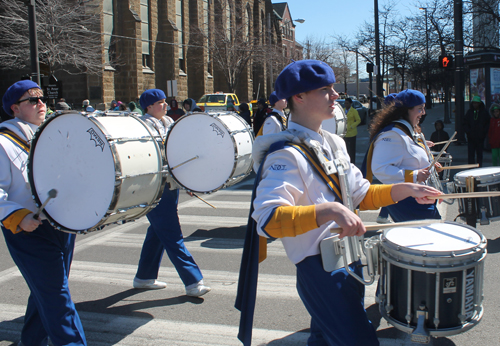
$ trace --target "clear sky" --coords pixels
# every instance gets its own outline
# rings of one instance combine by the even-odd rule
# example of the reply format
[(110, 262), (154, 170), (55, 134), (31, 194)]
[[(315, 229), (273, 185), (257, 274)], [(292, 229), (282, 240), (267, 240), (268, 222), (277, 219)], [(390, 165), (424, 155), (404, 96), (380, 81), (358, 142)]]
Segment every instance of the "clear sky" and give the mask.
[[(296, 35), (296, 41), (301, 42), (308, 36), (327, 39), (335, 35), (340, 35), (349, 37), (353, 37), (360, 29), (363, 25), (365, 21), (374, 23), (374, 0), (291, 0), (285, 1), (273, 0), (272, 3), (287, 2), (293, 19), (305, 19), (304, 23), (296, 23), (295, 33)], [(418, 10), (413, 1), (401, 0), (396, 5), (397, 10), (403, 15), (410, 15), (410, 10), (414, 12)], [(382, 9), (384, 4), (389, 3), (389, 0), (378, 0), (379, 9)]]

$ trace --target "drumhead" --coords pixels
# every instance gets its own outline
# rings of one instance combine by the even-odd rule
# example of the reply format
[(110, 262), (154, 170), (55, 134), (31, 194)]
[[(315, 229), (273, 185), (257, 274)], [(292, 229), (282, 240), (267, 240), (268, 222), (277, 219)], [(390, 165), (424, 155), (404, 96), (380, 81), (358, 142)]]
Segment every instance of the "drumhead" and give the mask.
[(496, 182), (500, 180), (500, 167), (485, 167), (481, 168), (471, 169), (459, 172), (455, 174), (455, 179), (461, 183), (465, 184), (466, 178), (472, 176), (477, 180), (478, 180), (482, 183), (492, 182)]
[(347, 131), (347, 120), (346, 115), (341, 105), (335, 102), (334, 116), (333, 118), (322, 121), (322, 129), (323, 129), (331, 133), (339, 135), (340, 137), (344, 137)]
[(229, 113), (220, 115), (203, 113), (193, 113), (182, 117), (173, 124), (169, 129), (166, 142), (166, 155), (167, 163), (172, 175), (179, 184), (189, 190), (197, 192), (211, 192), (223, 187), (232, 175), (236, 167), (238, 152), (238, 147), (241, 151), (243, 143), (235, 142), (235, 136), (231, 132), (240, 132), (235, 135), (244, 138), (245, 146), (249, 146), (249, 160), (251, 161), (250, 151), (253, 140), (248, 127), (240, 117)]
[(384, 231), (384, 237), (387, 241), (400, 247), (412, 250), (425, 251), (426, 253), (439, 252), (458, 252), (475, 248), (481, 244), (482, 239), (479, 233), (463, 225), (446, 223), (437, 223), (422, 227), (401, 227), (389, 229)]
[(97, 224), (104, 216), (107, 211), (113, 196), (115, 177), (114, 160), (106, 137), (96, 125), (88, 118), (78, 113), (64, 113), (49, 119), (40, 127), (34, 137), (28, 165), (30, 182), (32, 192), (38, 205), (46, 200), (48, 192), (52, 189), (57, 189), (57, 197), (48, 203), (44, 212), (50, 219), (65, 228), (72, 230), (85, 230)]

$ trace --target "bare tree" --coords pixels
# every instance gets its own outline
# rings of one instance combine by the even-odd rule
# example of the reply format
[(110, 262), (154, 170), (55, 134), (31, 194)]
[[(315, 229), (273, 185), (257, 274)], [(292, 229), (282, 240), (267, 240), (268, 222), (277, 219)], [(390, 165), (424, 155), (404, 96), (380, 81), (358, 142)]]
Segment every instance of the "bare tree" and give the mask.
[[(44, 0), (36, 2), (36, 15), (39, 58), (41, 65), (51, 73), (62, 71), (72, 74), (84, 73), (97, 74), (101, 72), (103, 67), (99, 16), (96, 12), (96, 8), (92, 6), (92, 1), (72, 0)], [(0, 47), (0, 67), (7, 69), (22, 69), (30, 66), (30, 47), (28, 15), (26, 3), (22, 1), (0, 0)]]

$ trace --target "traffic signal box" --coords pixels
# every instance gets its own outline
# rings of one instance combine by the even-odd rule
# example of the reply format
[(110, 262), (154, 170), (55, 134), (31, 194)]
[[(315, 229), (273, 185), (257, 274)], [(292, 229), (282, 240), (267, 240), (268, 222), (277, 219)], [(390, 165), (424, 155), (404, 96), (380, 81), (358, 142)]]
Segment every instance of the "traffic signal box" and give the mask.
[(452, 69), (453, 67), (453, 56), (447, 55), (445, 56), (440, 56), (439, 59), (439, 67), (446, 69)]

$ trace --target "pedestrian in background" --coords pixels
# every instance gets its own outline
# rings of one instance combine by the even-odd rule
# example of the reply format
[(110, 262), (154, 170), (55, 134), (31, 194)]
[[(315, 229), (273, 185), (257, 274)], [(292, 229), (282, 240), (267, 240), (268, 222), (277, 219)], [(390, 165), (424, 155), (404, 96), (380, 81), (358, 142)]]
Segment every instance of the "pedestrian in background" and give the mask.
[[(76, 233), (64, 233), (52, 227), (44, 215), (34, 215), (38, 208), (33, 200), (26, 170), (31, 141), (35, 132), (45, 119), (47, 98), (43, 96), (43, 92), (37, 84), (30, 80), (24, 80), (15, 83), (8, 88), (2, 99), (4, 112), (15, 117), (0, 124), (0, 216), (2, 231), (10, 254), (26, 282), (30, 291), (19, 345), (36, 346), (48, 345), (48, 337), (54, 345), (87, 345), (82, 323), (71, 298), (68, 282), (68, 278), (73, 257)], [(15, 290), (22, 289), (16, 286)]]
[(239, 107), (239, 109), (238, 113), (247, 123), (251, 128), (252, 123), (251, 122), (251, 115), (249, 107), (250, 106), (246, 103), (241, 103)]
[(188, 114), (194, 112), (202, 112), (201, 108), (197, 106), (195, 99), (189, 98), (185, 100), (184, 99), (183, 106), (186, 114)]
[[(167, 111), (167, 116), (171, 117), (173, 120), (174, 122), (186, 113), (181, 109), (178, 107), (178, 103), (176, 99), (172, 99), (170, 102), (170, 110)], [(144, 114), (146, 110), (143, 109), (143, 112)]]
[(253, 121), (253, 125), (254, 133), (258, 134), (260, 129), (271, 110), (268, 107), (267, 103), (265, 99), (259, 99), (257, 103), (257, 110), (255, 113)]
[[(150, 223), (146, 234), (141, 253), (137, 272), (133, 282), (133, 287), (141, 289), (161, 289), (167, 287), (166, 283), (157, 280), (163, 253), (166, 252), (185, 286), (186, 295), (196, 297), (202, 296), (212, 289), (204, 285), (202, 273), (185, 245), (178, 214), (178, 207), (179, 189), (170, 190), (168, 184), (164, 189), (161, 199), (158, 205), (146, 215)], [(167, 109), (166, 97), (163, 91), (159, 89), (151, 89), (145, 91), (140, 98), (140, 103), (146, 114), (141, 118), (155, 131), (163, 138), (165, 138), (168, 126), (174, 121), (166, 115)]]
[(483, 161), (483, 157), (484, 143), (488, 133), (490, 118), (480, 97), (476, 95), (473, 98), (469, 109), (466, 113), (462, 121), (463, 129), (467, 136), (468, 150), (468, 163), (473, 164), (478, 163), (480, 167), (482, 167)]
[[(447, 141), (450, 139), (449, 135), (444, 129), (444, 122), (441, 120), (437, 120), (434, 125), (436, 130), (432, 133), (430, 138), (431, 142), (436, 143), (440, 142)], [(445, 144), (432, 145), (433, 151), (440, 152), (442, 148), (443, 148)]]
[(134, 101), (130, 101), (128, 105), (129, 108), (131, 112), (137, 113), (141, 115), (143, 115), (143, 113), (142, 111), (137, 105)]
[(490, 116), (491, 116), (488, 135), (489, 143), (491, 147), (492, 153), (492, 166), (500, 166), (500, 105), (494, 102), (490, 107)]
[(356, 156), (356, 145), (357, 127), (361, 122), (358, 111), (352, 106), (353, 103), (351, 98), (346, 98), (344, 103), (345, 107), (345, 111), (347, 120), (347, 131), (344, 140), (346, 144), (348, 153), (350, 157), (350, 162), (355, 164)]

